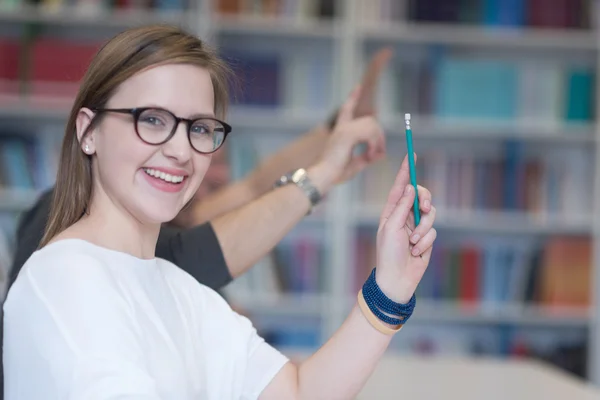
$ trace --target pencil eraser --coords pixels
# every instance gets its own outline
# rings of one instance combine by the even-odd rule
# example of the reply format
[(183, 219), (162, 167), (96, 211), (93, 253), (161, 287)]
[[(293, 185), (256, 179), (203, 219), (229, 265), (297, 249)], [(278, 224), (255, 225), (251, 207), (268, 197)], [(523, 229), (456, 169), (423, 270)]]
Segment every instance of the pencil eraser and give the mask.
[(406, 119), (404, 120), (410, 120), (411, 118), (411, 117), (410, 113), (406, 113), (404, 118)]

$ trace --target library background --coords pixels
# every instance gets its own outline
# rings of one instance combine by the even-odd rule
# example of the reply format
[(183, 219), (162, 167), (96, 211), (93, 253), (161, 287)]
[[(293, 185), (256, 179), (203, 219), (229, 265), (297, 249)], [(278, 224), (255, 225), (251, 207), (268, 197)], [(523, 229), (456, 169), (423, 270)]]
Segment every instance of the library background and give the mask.
[(418, 305), (410, 323), (394, 338), (390, 352), (436, 356), (535, 357), (600, 386), (600, 245), (600, 179), (597, 76), (600, 46), (596, 0), (41, 0), (0, 0), (0, 276), (5, 283), (14, 244), (14, 231), (20, 213), (34, 203), (39, 193), (53, 184), (65, 120), (83, 70), (101, 42), (124, 28), (155, 21), (183, 25), (208, 41), (235, 64), (243, 85), (227, 120), (235, 127), (226, 147), (233, 180), (241, 178), (262, 158), (328, 117), (357, 82), (371, 54), (386, 45), (394, 49), (393, 59), (383, 74), (378, 93), (378, 110), (388, 138), (388, 157), (334, 191), (318, 209), (291, 232), (274, 251), (247, 274), (224, 289), (228, 300), (250, 317), (267, 340), (284, 351), (314, 351), (342, 323), (354, 301), (357, 290), (374, 264), (373, 241), (381, 206), (405, 152), (402, 115), (411, 112), (419, 181), (432, 191), (438, 211), (437, 223), (438, 237), (430, 266), (418, 290)]

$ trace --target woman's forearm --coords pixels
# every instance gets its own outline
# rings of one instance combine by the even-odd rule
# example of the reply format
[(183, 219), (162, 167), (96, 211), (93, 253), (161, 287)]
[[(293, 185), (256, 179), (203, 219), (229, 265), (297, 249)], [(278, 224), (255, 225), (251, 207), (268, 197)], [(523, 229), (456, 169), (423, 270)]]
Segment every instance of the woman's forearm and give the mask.
[[(321, 155), (323, 147), (327, 140), (328, 136), (328, 131), (324, 125), (319, 125), (314, 128), (264, 160), (244, 179), (251, 183), (250, 185), (256, 198), (272, 188), (274, 182), (284, 174), (299, 168), (307, 168), (314, 164)], [(249, 201), (253, 199), (246, 199)]]
[(380, 332), (372, 326), (363, 314), (356, 303), (350, 314), (339, 329), (316, 353), (299, 365), (298, 370), (298, 385), (299, 399), (313, 400), (318, 399), (350, 399), (355, 397), (364, 385), (387, 348), (391, 340), (392, 336)]
[(319, 125), (313, 129), (263, 161), (250, 173), (243, 179), (228, 185), (206, 196), (200, 201), (195, 201), (190, 209), (182, 211), (175, 221), (176, 225), (188, 228), (195, 226), (223, 215), (245, 205), (261, 196), (271, 189), (278, 178), (287, 173), (299, 168), (307, 168), (313, 165), (320, 155), (323, 147), (328, 137), (328, 132), (324, 126)]

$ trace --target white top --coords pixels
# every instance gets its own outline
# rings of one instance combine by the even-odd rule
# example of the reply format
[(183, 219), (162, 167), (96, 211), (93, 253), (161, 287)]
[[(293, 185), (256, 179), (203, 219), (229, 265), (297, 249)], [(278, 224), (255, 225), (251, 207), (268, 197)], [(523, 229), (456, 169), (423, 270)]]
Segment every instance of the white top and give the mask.
[(70, 239), (53, 243), (34, 253), (23, 267), (18, 278), (11, 288), (4, 306), (4, 340), (3, 357), (5, 380), (5, 400), (52, 400), (56, 399), (119, 400), (255, 399), (284, 365), (289, 360), (258, 336), (250, 321), (234, 312), (218, 293), (200, 284), (185, 272), (171, 263), (162, 259), (143, 260), (127, 254), (103, 248), (82, 240)]

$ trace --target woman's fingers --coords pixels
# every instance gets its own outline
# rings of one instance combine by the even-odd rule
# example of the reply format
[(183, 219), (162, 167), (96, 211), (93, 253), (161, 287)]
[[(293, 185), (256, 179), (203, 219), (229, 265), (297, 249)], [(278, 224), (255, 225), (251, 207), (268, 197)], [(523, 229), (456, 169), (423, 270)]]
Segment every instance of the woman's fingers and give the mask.
[(432, 229), (435, 219), (436, 213), (436, 209), (434, 206), (430, 206), (430, 211), (421, 215), (421, 219), (419, 225), (416, 227), (414, 227), (414, 218), (408, 222), (413, 224), (408, 227), (413, 231), (410, 237), (410, 241), (413, 245), (417, 245), (420, 240)]
[(412, 255), (416, 257), (424, 255), (424, 253), (432, 247), (435, 240), (437, 236), (437, 232), (434, 228), (430, 228), (418, 242), (413, 245), (411, 251)]
[(353, 120), (358, 99), (360, 97), (361, 89), (360, 85), (357, 85), (352, 91), (340, 109), (336, 122), (336, 126), (343, 123)]
[(420, 210), (426, 213), (430, 211), (431, 207), (432, 197), (431, 192), (427, 189), (417, 184), (418, 188), (419, 206)]
[(411, 212), (412, 205), (414, 201), (415, 192), (414, 187), (410, 185), (406, 185), (402, 194), (401, 197), (389, 216), (385, 224), (390, 224), (390, 226), (396, 228), (400, 228), (407, 225), (408, 216)]
[[(421, 217), (428, 213), (432, 211), (432, 196), (430, 191), (422, 186), (418, 185), (419, 207), (421, 213)], [(411, 216), (410, 214), (407, 222), (408, 226), (411, 230), (415, 229), (414, 213), (411, 212)]]
[[(405, 156), (388, 196), (380, 218), (380, 225), (384, 224), (389, 219), (397, 204), (400, 200), (410, 179), (408, 157)], [(416, 160), (416, 153), (415, 158)]]

